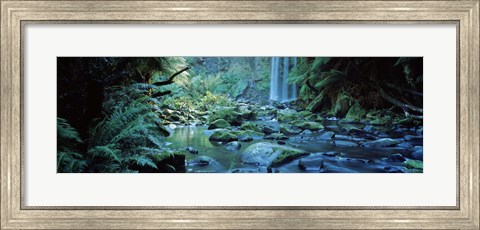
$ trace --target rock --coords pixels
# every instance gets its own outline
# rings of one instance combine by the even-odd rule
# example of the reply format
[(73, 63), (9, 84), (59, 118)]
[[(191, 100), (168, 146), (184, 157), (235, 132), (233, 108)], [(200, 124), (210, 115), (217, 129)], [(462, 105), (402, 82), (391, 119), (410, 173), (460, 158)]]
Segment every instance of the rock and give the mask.
[(241, 168), (233, 169), (232, 168), (231, 173), (267, 173), (267, 172), (266, 168), (262, 167), (258, 168)]
[(351, 141), (335, 140), (334, 143), (336, 146), (341, 147), (358, 147), (359, 145), (355, 142)]
[(414, 146), (413, 148), (413, 152), (414, 151), (422, 150), (423, 152), (423, 146)]
[(216, 121), (214, 120), (222, 119), (226, 121), (230, 124), (236, 126), (238, 126), (242, 124), (243, 120), (243, 114), (237, 112), (235, 107), (221, 107), (216, 109), (218, 110), (214, 110), (213, 114), (208, 117), (208, 121), (211, 122)]
[(322, 108), (326, 103), (329, 99), (324, 95), (323, 91), (318, 95), (307, 105), (306, 110), (313, 112), (318, 112), (322, 110)]
[(257, 125), (263, 133), (267, 134), (278, 133), (280, 130), (280, 125), (278, 122), (272, 121), (268, 121), (270, 122), (261, 122), (257, 124)]
[(288, 122), (291, 121), (296, 120), (298, 116), (298, 112), (296, 110), (292, 109), (285, 109), (283, 110), (278, 110), (277, 113), (277, 117), (278, 121), (284, 122)]
[(414, 160), (410, 160), (410, 159), (403, 162), (403, 166), (404, 166), (409, 169), (422, 170), (423, 172), (423, 161)]
[(358, 122), (365, 117), (366, 113), (366, 112), (356, 100), (348, 111), (345, 117), (345, 120), (351, 122)]
[(406, 160), (401, 154), (397, 153), (392, 155), (388, 158), (389, 161), (398, 162), (404, 162)]
[(234, 142), (230, 142), (225, 145), (225, 148), (231, 151), (237, 151), (241, 148), (241, 144), (238, 142), (236, 141), (232, 141)]
[(191, 161), (187, 162), (187, 165), (192, 166), (206, 166), (216, 161), (212, 158), (208, 156), (200, 156)]
[(250, 146), (246, 149), (245, 149), (241, 155), (241, 161), (246, 164), (252, 164), (261, 166), (274, 167), (291, 161), (299, 157), (304, 156), (310, 154), (303, 150), (283, 145), (280, 145), (267, 142), (260, 142)]
[(303, 136), (308, 135), (312, 135), (313, 133), (313, 132), (309, 130), (305, 130), (303, 131), (299, 134)]
[(281, 133), (273, 133), (271, 134), (264, 137), (264, 138), (268, 140), (287, 140), (288, 138), (288, 137)]
[(423, 161), (423, 149), (421, 150), (417, 150), (411, 153), (411, 158), (415, 160), (419, 160)]
[(244, 130), (250, 130), (258, 132), (260, 131), (259, 127), (255, 124), (251, 122), (245, 122), (241, 125), (241, 129)]
[(228, 130), (218, 130), (214, 132), (209, 138), (210, 141), (227, 142), (236, 141), (238, 140), (238, 136), (233, 132)]
[(423, 135), (423, 126), (421, 127), (419, 127), (416, 131), (417, 134), (419, 135)]
[(189, 153), (194, 154), (198, 154), (199, 152), (199, 151), (190, 146), (191, 147), (187, 147), (186, 149)]
[(334, 136), (335, 138), (335, 133), (330, 131), (322, 133), (319, 137), (318, 135), (318, 139), (323, 140), (328, 140), (333, 138)]
[(287, 142), (283, 141), (279, 140), (281, 141), (277, 141), (277, 144), (282, 145), (286, 145), (286, 143)]
[(319, 170), (323, 168), (323, 160), (319, 158), (311, 158), (309, 159), (303, 158), (299, 160), (298, 165), (299, 168), (305, 171), (321, 171)]
[(185, 119), (182, 119), (179, 115), (173, 114), (169, 116), (170, 120), (177, 121), (181, 121)]
[(364, 131), (372, 133), (377, 130), (375, 128), (375, 127), (371, 125), (366, 125), (363, 129)]
[(366, 142), (362, 144), (362, 147), (376, 148), (385, 147), (392, 147), (400, 143), (399, 142), (399, 141), (389, 138), (381, 138), (383, 139), (379, 139), (372, 141)]
[(388, 167), (384, 167), (385, 172), (390, 173), (405, 173), (402, 169), (395, 167), (394, 167), (386, 166)]
[(285, 124), (281, 124), (280, 127), (280, 132), (286, 135), (295, 135), (300, 133), (302, 131), (296, 127), (295, 127), (291, 125)]
[(397, 147), (407, 148), (406, 149), (412, 148), (412, 144), (411, 144), (408, 142), (404, 142), (397, 144)]
[(343, 93), (342, 93), (338, 95), (338, 96), (332, 111), (332, 115), (339, 118), (345, 117), (350, 108), (350, 103), (351, 99), (350, 98), (347, 94)]
[(244, 142), (248, 142), (253, 141), (253, 138), (251, 136), (245, 135), (239, 135), (238, 137), (238, 141)]
[(332, 151), (333, 152), (328, 152), (322, 153), (322, 155), (330, 157), (340, 157), (344, 155), (343, 153)]
[(226, 120), (222, 119), (218, 119), (214, 121), (213, 121), (208, 127), (209, 130), (214, 129), (222, 128), (222, 129), (231, 127), (230, 122), (229, 124)]
[(419, 142), (423, 141), (423, 136), (418, 136), (406, 135), (405, 134), (404, 139), (408, 141)]
[(294, 124), (293, 125), (303, 130), (317, 131), (325, 128), (324, 127), (321, 123), (310, 121), (296, 121), (292, 123)]
[(173, 130), (178, 127), (174, 124), (169, 124), (168, 127)]

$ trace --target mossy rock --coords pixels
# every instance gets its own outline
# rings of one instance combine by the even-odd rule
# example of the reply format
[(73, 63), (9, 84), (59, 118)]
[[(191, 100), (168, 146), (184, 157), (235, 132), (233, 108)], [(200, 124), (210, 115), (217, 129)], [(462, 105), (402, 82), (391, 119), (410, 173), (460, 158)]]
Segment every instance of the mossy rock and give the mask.
[(278, 110), (277, 113), (277, 117), (278, 121), (285, 122), (293, 121), (294, 120), (298, 119), (299, 115), (297, 111), (292, 109), (286, 109), (282, 110)]
[(348, 111), (345, 117), (345, 121), (350, 122), (358, 122), (365, 117), (366, 113), (366, 112), (356, 100), (354, 103)]
[(292, 122), (292, 125), (297, 127), (303, 130), (307, 129), (308, 130), (312, 131), (316, 131), (324, 129), (324, 126), (321, 124), (317, 122), (309, 121), (297, 121), (299, 120)]
[(213, 121), (208, 127), (209, 130), (213, 129), (222, 128), (227, 128), (231, 127), (230, 123), (223, 119), (220, 119)]
[(209, 138), (210, 141), (226, 142), (237, 141), (238, 139), (238, 135), (231, 131), (227, 130), (217, 130), (219, 131), (215, 131)]
[(326, 98), (323, 92), (322, 92), (318, 95), (307, 105), (306, 110), (313, 112), (320, 112), (323, 108), (325, 105), (327, 101), (327, 96)]
[(418, 120), (411, 118), (398, 118), (400, 119), (395, 119), (394, 123), (408, 127), (414, 127), (420, 125), (422, 122), (419, 120)]
[(339, 95), (338, 93), (337, 99), (335, 103), (332, 107), (331, 113), (330, 114), (338, 118), (342, 118), (345, 117), (351, 106), (351, 98), (345, 93), (340, 93)]
[(309, 155), (309, 153), (303, 150), (283, 145), (275, 144), (267, 142), (260, 142), (250, 146), (242, 152), (241, 157), (242, 162), (248, 164), (253, 164), (261, 166), (270, 166), (275, 167), (289, 162), (299, 157)]
[(410, 159), (403, 162), (403, 166), (404, 166), (408, 169), (412, 171), (417, 171), (421, 170), (423, 173), (423, 161), (413, 160)]
[(209, 123), (219, 119), (222, 119), (226, 121), (232, 125), (237, 126), (241, 125), (243, 121), (243, 114), (237, 112), (235, 107), (222, 107), (215, 110), (214, 110), (213, 114), (210, 115), (208, 119)]
[(302, 131), (299, 129), (294, 127), (294, 126), (286, 124), (281, 124), (280, 127), (280, 132), (286, 135), (295, 135), (300, 133)]
[(250, 130), (258, 132), (260, 131), (260, 128), (255, 124), (251, 122), (245, 122), (241, 125), (241, 129), (244, 130)]

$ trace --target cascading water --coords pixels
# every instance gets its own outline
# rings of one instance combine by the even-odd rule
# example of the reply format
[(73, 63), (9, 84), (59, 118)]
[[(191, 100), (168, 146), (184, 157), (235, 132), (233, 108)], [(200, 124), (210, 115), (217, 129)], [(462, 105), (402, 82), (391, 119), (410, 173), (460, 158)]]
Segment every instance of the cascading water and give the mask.
[[(297, 86), (294, 84), (288, 84), (288, 78), (289, 72), (291, 69), (290, 61), (290, 57), (272, 57), (271, 73), (270, 94), (270, 100), (274, 100), (276, 101), (283, 102), (296, 99), (297, 93)], [(292, 68), (296, 67), (297, 63), (297, 59), (293, 57), (293, 66)]]

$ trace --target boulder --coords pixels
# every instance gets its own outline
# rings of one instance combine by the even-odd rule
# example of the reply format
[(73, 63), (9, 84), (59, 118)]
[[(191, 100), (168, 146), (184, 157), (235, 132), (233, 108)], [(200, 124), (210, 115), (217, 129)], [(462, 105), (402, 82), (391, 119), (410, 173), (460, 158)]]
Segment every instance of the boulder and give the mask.
[(401, 154), (397, 153), (392, 155), (388, 158), (389, 161), (398, 162), (404, 162), (406, 160)]
[(415, 172), (419, 171), (423, 171), (423, 161), (414, 160), (410, 160), (410, 159), (403, 162), (403, 166), (411, 170), (414, 170)]
[(283, 145), (276, 144), (267, 142), (260, 142), (250, 146), (246, 149), (245, 149), (241, 155), (241, 161), (246, 164), (252, 164), (261, 166), (274, 167), (291, 161), (299, 157), (308, 155), (309, 153), (303, 150)]
[(230, 142), (225, 145), (225, 148), (231, 151), (237, 151), (241, 148), (241, 144), (238, 142), (236, 141), (232, 141), (234, 142)]
[(282, 133), (273, 133), (271, 134), (266, 136), (263, 138), (270, 140), (286, 140), (289, 138)]
[(197, 154), (200, 152), (194, 148), (190, 146), (186, 148), (187, 151), (192, 154)]
[(333, 138), (334, 136), (335, 138), (335, 133), (331, 131), (326, 132), (322, 133), (319, 137), (318, 135), (318, 139), (323, 140), (329, 140)]
[(286, 124), (281, 124), (280, 127), (280, 132), (286, 135), (294, 135), (299, 134), (302, 130), (294, 126)]
[(277, 117), (278, 121), (284, 122), (288, 122), (291, 121), (296, 120), (298, 116), (298, 112), (296, 110), (292, 109), (285, 109), (283, 110), (278, 110), (277, 113)]
[(214, 132), (209, 138), (210, 141), (227, 142), (236, 141), (238, 140), (238, 136), (233, 132), (228, 130), (218, 130)]
[(231, 127), (230, 123), (223, 119), (218, 119), (214, 121), (208, 126), (208, 128), (209, 130), (214, 129), (222, 128), (222, 129)]
[(400, 143), (398, 140), (396, 140), (389, 138), (382, 138), (372, 141), (366, 142), (362, 144), (362, 147), (376, 148), (387, 147), (392, 147)]
[(423, 161), (423, 149), (421, 150), (417, 150), (411, 153), (411, 158), (415, 160), (419, 160)]
[(321, 158), (317, 157), (315, 158), (303, 158), (299, 160), (298, 165), (299, 168), (305, 171), (320, 171), (323, 167), (324, 162), (323, 161)]
[(261, 131), (257, 125), (255, 123), (251, 122), (245, 122), (241, 125), (241, 129), (244, 130), (250, 130), (258, 132)]
[(220, 107), (213, 111), (213, 114), (208, 117), (208, 121), (211, 122), (216, 121), (214, 120), (222, 119), (226, 121), (230, 124), (235, 126), (239, 126), (242, 124), (243, 120), (243, 114), (237, 112), (235, 107)]
[(298, 121), (298, 120), (294, 122), (293, 121), (292, 125), (297, 127), (303, 130), (317, 131), (325, 128), (324, 127), (321, 123), (310, 121)]
[(214, 159), (208, 156), (200, 156), (196, 158), (195, 159), (188, 162), (187, 161), (187, 165), (192, 166), (206, 166), (211, 164), (217, 161), (214, 160)]

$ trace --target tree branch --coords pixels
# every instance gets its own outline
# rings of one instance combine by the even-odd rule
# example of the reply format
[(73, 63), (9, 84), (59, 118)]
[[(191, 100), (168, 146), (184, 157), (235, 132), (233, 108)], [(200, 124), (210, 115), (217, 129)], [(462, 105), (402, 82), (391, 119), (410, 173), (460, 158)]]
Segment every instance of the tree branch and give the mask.
[(379, 91), (381, 97), (393, 104), (403, 109), (407, 117), (408, 115), (408, 109), (409, 109), (416, 112), (423, 113), (423, 109), (412, 105), (401, 102), (392, 97), (386, 93), (384, 91), (381, 87), (378, 87)]
[(158, 86), (166, 85), (174, 83), (173, 82), (174, 78), (183, 72), (189, 69), (189, 67), (185, 67), (185, 68), (175, 73), (171, 76), (167, 79), (169, 80), (157, 82), (153, 83), (153, 85)]

